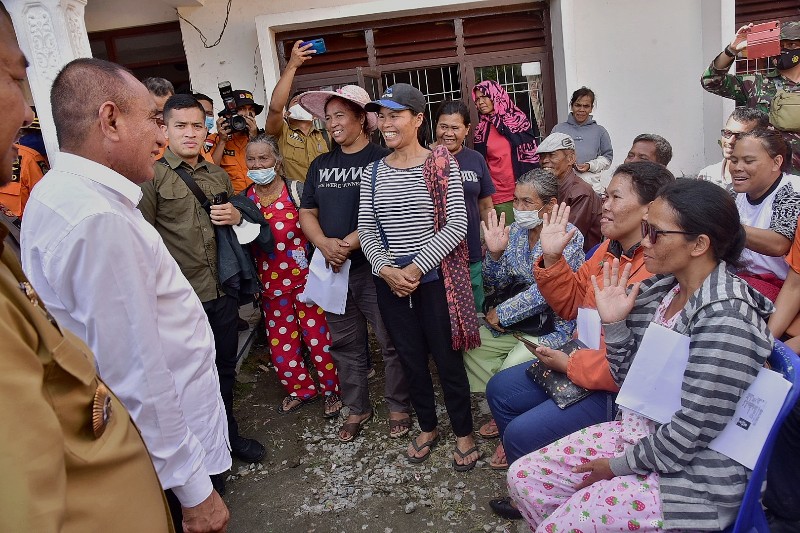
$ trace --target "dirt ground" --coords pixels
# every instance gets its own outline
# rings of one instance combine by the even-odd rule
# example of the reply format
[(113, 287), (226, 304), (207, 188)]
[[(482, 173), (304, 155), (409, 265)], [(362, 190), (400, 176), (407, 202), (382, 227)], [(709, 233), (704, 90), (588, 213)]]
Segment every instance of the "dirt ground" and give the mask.
[[(419, 465), (408, 463), (404, 457), (409, 438), (393, 439), (388, 438), (387, 412), (382, 397), (384, 374), (379, 354), (372, 353), (377, 375), (370, 381), (371, 397), (377, 414), (354, 442), (343, 444), (335, 437), (343, 419), (327, 420), (322, 417), (322, 401), (308, 405), (294, 413), (283, 415), (275, 409), (284, 395), (273, 370), (267, 363), (266, 347), (256, 344), (241, 369), (237, 386), (236, 413), (242, 435), (259, 439), (269, 450), (261, 464), (249, 465), (235, 459), (228, 481), (225, 500), (231, 512), (230, 533), (295, 532), (376, 532), (381, 533), (527, 531), (523, 523), (506, 521), (493, 514), (488, 505), (489, 499), (505, 494), (505, 471), (493, 471), (486, 463), (498, 441), (476, 438), (485, 458), (471, 472), (459, 473), (452, 469), (452, 451), (455, 441), (442, 402), (441, 391), (437, 389), (437, 401), (443, 438), (429, 460)], [(473, 395), (473, 414), (476, 429), (489, 418), (485, 398)], [(412, 434), (420, 430), (415, 425)]]

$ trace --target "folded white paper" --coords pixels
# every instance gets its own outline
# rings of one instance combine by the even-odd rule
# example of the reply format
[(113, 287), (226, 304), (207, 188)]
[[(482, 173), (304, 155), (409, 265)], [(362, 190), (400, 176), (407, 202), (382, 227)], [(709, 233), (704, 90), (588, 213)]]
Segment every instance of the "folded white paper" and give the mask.
[(309, 267), (309, 274), (302, 294), (297, 298), (306, 303), (314, 303), (327, 312), (342, 315), (345, 311), (348, 293), (349, 271), (351, 263), (349, 259), (344, 262), (338, 273), (334, 273), (332, 269), (326, 266), (324, 256), (319, 250), (315, 250), (312, 256)]
[(618, 404), (659, 423), (668, 423), (673, 415), (681, 406), (681, 390), (683, 379), (689, 356), (689, 348), (690, 338), (658, 324), (652, 322), (646, 331), (632, 364), (626, 376), (617, 398)]
[(762, 368), (755, 380), (745, 392), (739, 401), (733, 417), (720, 434), (709, 444), (710, 448), (731, 458), (748, 468), (754, 469), (761, 451), (791, 387), (791, 383), (780, 374), (766, 368)]
[(595, 349), (600, 349), (601, 329), (601, 319), (596, 309), (582, 308), (578, 308), (577, 322), (576, 325), (578, 333), (578, 339), (585, 344), (588, 348)]
[[(617, 398), (618, 404), (659, 423), (668, 423), (676, 411), (680, 410), (683, 377), (688, 363), (690, 338), (653, 322), (647, 329)], [(743, 394), (738, 403), (733, 417), (719, 435), (709, 443), (709, 448), (727, 456), (752, 470), (792, 385), (782, 375), (766, 368), (762, 368), (755, 380)]]

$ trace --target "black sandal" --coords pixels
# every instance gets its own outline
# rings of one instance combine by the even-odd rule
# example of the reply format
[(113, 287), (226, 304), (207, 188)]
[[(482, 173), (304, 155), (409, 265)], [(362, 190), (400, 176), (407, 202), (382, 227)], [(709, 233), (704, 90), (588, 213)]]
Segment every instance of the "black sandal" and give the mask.
[(482, 458), (483, 455), (477, 445), (464, 452), (459, 449), (457, 444), (454, 449), (454, 452), (460, 456), (462, 460), (473, 453), (478, 452), (478, 457), (474, 461), (467, 463), (459, 464), (454, 457), (453, 461), (453, 467), (455, 471), (460, 472), (466, 472), (473, 469), (478, 461)]
[(408, 461), (412, 463), (417, 464), (421, 463), (427, 460), (430, 456), (434, 447), (439, 443), (440, 439), (440, 434), (437, 433), (436, 437), (420, 445), (417, 445), (416, 438), (412, 438), (411, 443), (413, 448), (418, 452), (423, 450), (424, 448), (428, 447), (428, 452), (424, 455), (420, 457), (406, 455)]

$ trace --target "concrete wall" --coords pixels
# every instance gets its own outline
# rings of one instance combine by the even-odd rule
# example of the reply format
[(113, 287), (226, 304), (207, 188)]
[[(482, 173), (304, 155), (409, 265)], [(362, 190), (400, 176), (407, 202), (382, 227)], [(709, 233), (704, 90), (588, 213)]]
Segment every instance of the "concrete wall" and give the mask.
[[(252, 88), (258, 103), (265, 103), (280, 74), (274, 37), (276, 31), (295, 29), (299, 27), (308, 28), (311, 37), (314, 28), (365, 20), (383, 19), (388, 16), (408, 16), (435, 12), (452, 11), (521, 3), (533, 3), (528, 0), (405, 0), (400, 8), (396, 0), (374, 0), (365, 2), (357, 0), (304, 0), (300, 11), (296, 0), (273, 0), (267, 3), (251, 2), (233, 2), (229, 24), (220, 47), (204, 49), (195, 30), (181, 20), (181, 27), (193, 88), (214, 97), (217, 106), (221, 106), (216, 83), (228, 79), (235, 88)], [(181, 15), (200, 28), (214, 40), (224, 19), (227, 0), (205, 0), (205, 6), (198, 8), (179, 8)], [(265, 112), (257, 120), (262, 126)]]
[(677, 174), (695, 172), (706, 164), (720, 159), (721, 153), (715, 142), (725, 114), (722, 99), (705, 93), (699, 83), (700, 75), (711, 60), (722, 48), (725, 37), (733, 34), (733, 0), (712, 1), (672, 0), (668, 2), (653, 0), (556, 0), (552, 3), (559, 120), (564, 120), (569, 112), (568, 100), (573, 90), (585, 84), (598, 94), (594, 118), (610, 132), (614, 149), (614, 167), (623, 161), (635, 135), (646, 132), (662, 135), (671, 142), (674, 154), (670, 169)]
[(101, 31), (129, 27), (154, 24), (178, 20), (176, 8), (164, 2), (156, 0), (148, 0), (132, 2), (128, 0), (88, 0), (85, 12), (85, 22), (88, 32)]

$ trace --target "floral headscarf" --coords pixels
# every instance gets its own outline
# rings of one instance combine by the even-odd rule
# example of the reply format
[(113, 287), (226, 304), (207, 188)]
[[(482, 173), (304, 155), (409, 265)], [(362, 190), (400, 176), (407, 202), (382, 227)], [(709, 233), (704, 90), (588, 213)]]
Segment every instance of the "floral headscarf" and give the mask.
[(518, 178), (523, 172), (522, 166), (536, 165), (523, 170), (527, 171), (538, 165), (539, 158), (536, 152), (537, 147), (536, 140), (539, 135), (538, 126), (530, 121), (523, 111), (518, 108), (512, 101), (510, 96), (502, 86), (493, 80), (485, 80), (474, 87), (472, 93), (473, 100), (477, 101), (477, 90), (481, 91), (492, 100), (494, 108), (492, 113), (480, 116), (480, 120), (475, 130), (474, 141), (476, 149), (485, 155), (490, 126), (494, 126), (500, 134), (507, 138), (512, 146), (512, 154), (515, 160), (515, 172)]

